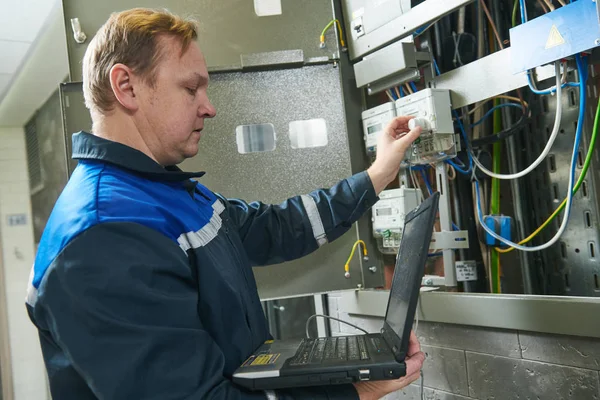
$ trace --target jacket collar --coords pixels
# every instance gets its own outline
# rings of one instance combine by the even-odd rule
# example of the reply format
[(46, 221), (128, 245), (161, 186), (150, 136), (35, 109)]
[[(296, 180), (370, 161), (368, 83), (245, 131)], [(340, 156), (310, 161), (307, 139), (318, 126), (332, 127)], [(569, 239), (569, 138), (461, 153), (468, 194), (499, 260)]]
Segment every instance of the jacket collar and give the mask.
[(176, 166), (168, 166), (164, 168), (142, 152), (128, 146), (99, 137), (82, 131), (73, 135), (72, 140), (72, 158), (79, 160), (96, 160), (112, 164), (119, 167), (135, 172), (150, 179), (168, 181), (182, 181), (204, 176), (205, 172), (184, 172)]

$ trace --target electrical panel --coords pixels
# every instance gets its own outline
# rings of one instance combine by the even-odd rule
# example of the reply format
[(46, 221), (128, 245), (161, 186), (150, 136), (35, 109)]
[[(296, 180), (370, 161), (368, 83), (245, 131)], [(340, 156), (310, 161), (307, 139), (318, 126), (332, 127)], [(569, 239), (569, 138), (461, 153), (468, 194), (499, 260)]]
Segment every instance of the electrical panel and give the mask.
[(362, 112), (362, 117), (363, 123), (365, 145), (368, 156), (374, 157), (376, 153), (376, 149), (377, 141), (380, 135), (384, 130), (385, 126), (396, 116), (396, 108), (394, 102), (389, 102)]
[(425, 89), (396, 100), (396, 115), (414, 116), (410, 128), (419, 125), (423, 130), (421, 136), (416, 140), (406, 154), (406, 162), (416, 165), (433, 163), (456, 157), (457, 149), (451, 110), (450, 90), (434, 89)]
[(384, 254), (396, 254), (402, 238), (404, 225), (405, 217), (409, 212), (418, 206), (421, 200), (421, 195), (417, 189), (407, 188), (403, 187), (398, 189), (385, 190), (379, 195), (380, 199), (372, 208), (373, 234), (377, 241), (379, 251)]

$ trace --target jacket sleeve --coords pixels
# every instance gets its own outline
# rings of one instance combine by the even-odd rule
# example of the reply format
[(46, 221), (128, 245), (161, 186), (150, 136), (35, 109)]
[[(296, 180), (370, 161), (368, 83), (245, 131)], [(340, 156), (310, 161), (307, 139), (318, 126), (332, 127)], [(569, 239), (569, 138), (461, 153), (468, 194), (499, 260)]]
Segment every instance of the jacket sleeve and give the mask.
[[(198, 315), (198, 290), (185, 254), (177, 245), (156, 231), (133, 223), (105, 223), (89, 229), (72, 241), (63, 251), (48, 270), (38, 292), (38, 299), (34, 309), (36, 320), (43, 319), (51, 334), (98, 399), (178, 400), (221, 399), (266, 399), (266, 393), (245, 391), (223, 376), (224, 355), (203, 326)], [(308, 398), (329, 399), (343, 398), (333, 394), (344, 392), (332, 390), (332, 397), (327, 396), (327, 388), (314, 388), (303, 391), (291, 391), (279, 398), (302, 399)]]
[(343, 180), (329, 189), (316, 190), (309, 194), (291, 198), (278, 205), (267, 205), (260, 202), (247, 203), (238, 199), (225, 199), (221, 197), (230, 216), (237, 225), (246, 251), (253, 265), (268, 265), (300, 258), (314, 251), (323, 245), (338, 238), (348, 230), (378, 199), (369, 176), (366, 171)]

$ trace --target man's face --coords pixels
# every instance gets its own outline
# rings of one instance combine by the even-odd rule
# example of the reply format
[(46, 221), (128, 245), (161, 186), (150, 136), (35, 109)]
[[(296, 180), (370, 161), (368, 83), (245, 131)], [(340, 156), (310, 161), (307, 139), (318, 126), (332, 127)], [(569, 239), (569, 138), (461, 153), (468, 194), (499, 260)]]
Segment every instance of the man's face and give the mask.
[(217, 113), (207, 97), (208, 73), (204, 58), (197, 44), (193, 41), (181, 56), (181, 45), (175, 38), (163, 37), (158, 41), (163, 47), (162, 58), (156, 70), (156, 76), (154, 86), (140, 85), (137, 93), (139, 108), (138, 128), (144, 138), (151, 146), (156, 159), (161, 165), (174, 165), (197, 154), (201, 132), (204, 127), (204, 119), (214, 117)]

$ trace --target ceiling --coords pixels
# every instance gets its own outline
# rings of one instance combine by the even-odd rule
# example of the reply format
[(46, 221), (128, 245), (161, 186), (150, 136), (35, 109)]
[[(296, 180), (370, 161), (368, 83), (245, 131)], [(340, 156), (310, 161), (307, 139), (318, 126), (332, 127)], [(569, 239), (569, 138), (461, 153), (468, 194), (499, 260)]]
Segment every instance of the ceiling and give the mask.
[(58, 4), (59, 0), (0, 0), (0, 101), (3, 99), (9, 88), (16, 78), (30, 53), (32, 46), (45, 26), (51, 12)]

